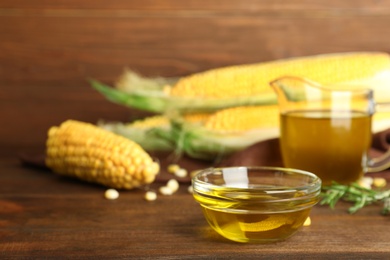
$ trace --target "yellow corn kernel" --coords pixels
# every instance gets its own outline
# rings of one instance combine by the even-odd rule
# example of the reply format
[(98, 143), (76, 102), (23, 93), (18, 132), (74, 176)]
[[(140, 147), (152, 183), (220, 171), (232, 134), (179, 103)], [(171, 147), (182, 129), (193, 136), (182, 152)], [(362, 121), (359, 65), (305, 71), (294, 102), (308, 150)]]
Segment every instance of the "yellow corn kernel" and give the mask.
[(154, 162), (149, 155), (136, 143), (126, 138), (107, 131), (91, 124), (73, 120), (69, 120), (62, 123), (59, 127), (55, 126), (49, 129), (48, 135), (45, 164), (56, 173), (103, 185), (111, 188), (122, 189), (130, 189), (153, 182), (160, 168), (158, 163)]
[(169, 196), (167, 195), (172, 195), (174, 192), (170, 187), (166, 186), (163, 186), (159, 188), (159, 192), (163, 195)]
[(174, 174), (176, 171), (180, 169), (180, 166), (177, 164), (171, 164), (169, 165), (168, 165), (167, 169), (168, 173)]
[(126, 125), (129, 127), (132, 127), (142, 129), (146, 129), (170, 124), (170, 122), (169, 118), (163, 115), (154, 115), (156, 116), (152, 116), (137, 120), (134, 121)]
[(277, 105), (271, 105), (263, 106), (244, 106), (225, 109), (216, 112), (204, 123), (205, 127), (211, 130), (236, 131), (246, 131), (252, 129), (263, 127), (279, 127), (279, 110)]
[(183, 178), (187, 176), (188, 174), (188, 173), (186, 169), (182, 168), (177, 164), (169, 164), (167, 168), (168, 173), (170, 173), (176, 176), (176, 177)]
[(187, 113), (182, 115), (185, 121), (194, 123), (199, 122), (203, 122), (207, 120), (212, 114), (210, 113)]
[(387, 182), (385, 178), (380, 177), (376, 177), (374, 178), (373, 179), (373, 186), (377, 187), (378, 188), (382, 188), (386, 186), (387, 184)]
[[(170, 119), (168, 116), (164, 115), (153, 115), (155, 116), (151, 116), (136, 120), (130, 123), (126, 124), (127, 127), (141, 129), (148, 129), (156, 127), (169, 127), (170, 125)], [(185, 113), (181, 115), (181, 116), (185, 121), (193, 123), (200, 122), (202, 122), (208, 119), (211, 115), (211, 113)]]
[(175, 171), (174, 175), (177, 177), (182, 178), (186, 177), (188, 175), (188, 171), (186, 169), (182, 168), (178, 169), (177, 171)]
[(157, 195), (156, 192), (152, 191), (148, 191), (146, 192), (144, 197), (146, 201), (154, 201), (157, 199)]
[(105, 195), (104, 193), (106, 199), (113, 200), (117, 199), (119, 196), (119, 192), (117, 190), (113, 189), (109, 189), (105, 191)]
[(219, 98), (258, 95), (274, 91), (269, 86), (269, 82), (281, 76), (291, 75), (309, 78), (322, 84), (331, 84), (356, 80), (374, 77), (377, 73), (390, 68), (390, 61), (388, 53), (372, 52), (357, 52), (355, 53), (339, 53), (283, 59), (255, 64), (249, 64), (212, 69), (204, 72), (193, 74), (189, 76), (181, 78), (172, 88), (169, 93), (171, 96), (188, 97)]
[(174, 179), (170, 179), (167, 183), (166, 186), (170, 188), (173, 192), (175, 192), (179, 189), (179, 185), (178, 181)]
[(367, 189), (371, 189), (372, 187), (373, 182), (373, 178), (371, 177), (363, 177), (361, 178), (357, 181), (357, 184), (362, 187)]

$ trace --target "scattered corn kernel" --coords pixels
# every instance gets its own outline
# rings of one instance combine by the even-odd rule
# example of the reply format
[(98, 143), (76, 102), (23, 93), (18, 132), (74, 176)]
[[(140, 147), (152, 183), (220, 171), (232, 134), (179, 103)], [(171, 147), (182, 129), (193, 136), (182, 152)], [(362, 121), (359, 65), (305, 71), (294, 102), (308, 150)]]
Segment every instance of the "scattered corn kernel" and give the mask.
[(307, 218), (304, 223), (303, 226), (310, 226), (311, 225), (311, 221), (310, 217), (307, 217)]
[(154, 201), (157, 199), (157, 195), (156, 192), (152, 191), (147, 191), (145, 194), (144, 198), (146, 199), (144, 200), (150, 201)]
[(119, 192), (117, 190), (113, 189), (108, 189), (106, 190), (104, 195), (106, 199), (113, 200), (117, 199), (119, 196)]
[(194, 193), (193, 192), (193, 187), (191, 186), (189, 186), (188, 189), (187, 189), (190, 194)]
[(188, 174), (187, 170), (183, 168), (182, 168), (178, 169), (178, 170), (174, 172), (174, 175), (177, 177), (183, 178), (187, 176)]
[(163, 186), (159, 188), (159, 192), (163, 195), (171, 195), (175, 192), (169, 187), (167, 186)]
[(371, 189), (371, 185), (373, 184), (373, 178), (369, 177), (364, 177), (358, 180), (358, 185), (364, 188)]
[(174, 179), (170, 179), (167, 183), (167, 185), (165, 185), (171, 189), (173, 193), (177, 191), (179, 189), (179, 185), (178, 181)]
[(387, 183), (386, 179), (379, 177), (377, 177), (373, 179), (373, 185), (378, 188), (382, 188), (386, 186), (387, 184)]
[(372, 185), (373, 181), (373, 178), (371, 177), (364, 177), (362, 178), (364, 182), (366, 182), (371, 185)]
[(180, 169), (180, 166), (176, 164), (172, 164), (168, 165), (168, 169), (167, 167), (168, 172), (173, 174)]
[(186, 177), (188, 174), (187, 170), (183, 168), (182, 168), (177, 164), (170, 164), (167, 169), (169, 173), (173, 174), (177, 177), (182, 178)]

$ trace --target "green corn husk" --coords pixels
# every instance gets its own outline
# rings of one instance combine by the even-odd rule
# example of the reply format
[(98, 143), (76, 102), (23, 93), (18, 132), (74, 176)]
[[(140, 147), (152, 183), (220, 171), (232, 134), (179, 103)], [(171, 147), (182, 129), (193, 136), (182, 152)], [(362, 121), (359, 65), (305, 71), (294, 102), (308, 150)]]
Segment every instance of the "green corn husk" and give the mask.
[[(100, 127), (125, 137), (134, 141), (141, 145), (146, 151), (169, 151), (174, 153), (177, 158), (185, 154), (190, 158), (199, 159), (207, 161), (218, 161), (226, 156), (243, 149), (257, 142), (278, 136), (278, 131), (277, 127), (271, 127), (254, 129), (246, 131), (218, 131), (208, 129), (201, 124), (203, 123), (186, 121), (177, 114), (175, 118), (167, 117), (167, 123), (146, 127), (136, 127), (135, 123), (141, 121), (139, 120), (129, 123), (100, 121), (96, 124)], [(150, 116), (142, 120), (148, 120)]]
[(156, 88), (150, 89), (145, 88), (141, 90), (136, 89), (129, 91), (119, 90), (104, 84), (96, 80), (90, 80), (91, 86), (112, 102), (128, 107), (156, 113), (168, 113), (172, 111), (189, 112), (211, 112), (230, 107), (245, 105), (257, 105), (276, 104), (276, 95), (273, 93), (266, 93), (261, 96), (250, 96), (226, 98), (207, 98), (174, 97), (166, 94), (163, 90), (164, 86), (160, 86), (160, 89)]
[[(164, 113), (172, 111), (190, 112), (212, 111), (235, 106), (276, 104), (276, 96), (268, 83), (283, 76), (291, 76), (306, 77), (324, 86), (349, 82), (356, 82), (370, 88), (378, 89), (377, 84), (363, 83), (362, 81), (380, 77), (390, 74), (390, 59), (388, 54), (383, 52), (351, 52), (349, 53), (336, 53), (324, 54), (302, 57), (295, 57), (270, 61), (217, 68), (179, 78), (151, 78), (143, 77), (132, 71), (125, 71), (113, 87), (108, 86), (96, 80), (90, 80), (91, 85), (109, 100), (125, 106), (158, 113)], [(387, 89), (388, 79), (382, 92), (389, 96)], [(179, 90), (178, 94), (175, 90)]]
[[(265, 92), (260, 95), (252, 95), (228, 98), (203, 98), (170, 96), (169, 91), (165, 91), (167, 86), (175, 86), (178, 78), (146, 78), (128, 70), (117, 83), (112, 87), (95, 80), (90, 80), (91, 86), (112, 102), (131, 108), (167, 115), (171, 115), (175, 113), (182, 114), (190, 112), (209, 112), (231, 107), (249, 105), (261, 105), (276, 104), (276, 97), (273, 91)], [(194, 158), (210, 160), (225, 156), (262, 140), (278, 136), (277, 128), (262, 128), (241, 132), (211, 131), (200, 125), (186, 122), (175, 116), (171, 116), (172, 120), (170, 127), (166, 129), (157, 127), (138, 132), (119, 124), (110, 127), (116, 132), (137, 140), (147, 149), (163, 149), (172, 149), (179, 154), (184, 153)], [(318, 75), (309, 79), (322, 83), (320, 79), (325, 80), (327, 84), (358, 84), (366, 88), (371, 88), (375, 90), (375, 101), (385, 103), (378, 111), (383, 110), (383, 107), (389, 107), (390, 93), (388, 89), (390, 78), (390, 69), (388, 55), (382, 56), (383, 62), (376, 66), (369, 64), (375, 55), (373, 56), (368, 55), (365, 59), (364, 69), (351, 67), (341, 63), (337, 66), (327, 66), (323, 69), (317, 71)], [(267, 81), (261, 85), (266, 85), (276, 77), (296, 74), (297, 67), (290, 65), (286, 67), (288, 61), (284, 60), (266, 65), (271, 67), (262, 68), (263, 72), (262, 76)], [(226, 86), (237, 87), (233, 76), (247, 75), (248, 71), (241, 69), (235, 74), (223, 74), (216, 82), (226, 82)], [(384, 129), (388, 127), (388, 122), (377, 124), (375, 119), (373, 130)], [(271, 75), (272, 69), (275, 64), (284, 69), (283, 75), (278, 71)], [(307, 65), (300, 69), (304, 76), (308, 76), (306, 72), (310, 71), (311, 66)], [(344, 76), (343, 67), (352, 72), (352, 76)], [(251, 75), (258, 75), (258, 70), (252, 70)], [(331, 79), (330, 75), (337, 75), (338, 79)], [(383, 111), (375, 115), (382, 115)], [(338, 57), (343, 60), (342, 54)], [(214, 86), (215, 82), (209, 85)]]
[(128, 123), (116, 122), (110, 122), (100, 121), (96, 124), (100, 127), (117, 134), (125, 137), (138, 143), (141, 147), (147, 151), (174, 151), (176, 146), (176, 142), (172, 138), (172, 134), (171, 125), (169, 121), (158, 126), (142, 127), (135, 126), (135, 123), (141, 120), (136, 120), (138, 121)]
[(210, 161), (217, 161), (233, 153), (244, 149), (258, 142), (273, 138), (278, 136), (279, 130), (277, 127), (258, 128), (246, 131), (222, 131), (210, 130), (199, 124), (194, 124), (179, 120), (174, 120), (172, 123), (172, 135), (176, 142), (176, 154), (185, 154), (192, 158)]

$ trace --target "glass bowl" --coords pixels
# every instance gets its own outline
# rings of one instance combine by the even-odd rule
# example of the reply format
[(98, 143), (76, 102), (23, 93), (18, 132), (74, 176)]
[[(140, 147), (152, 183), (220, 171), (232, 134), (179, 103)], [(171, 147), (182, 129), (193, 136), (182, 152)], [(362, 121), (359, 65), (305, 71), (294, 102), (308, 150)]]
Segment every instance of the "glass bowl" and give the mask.
[(229, 167), (225, 168), (210, 168), (199, 171), (192, 179), (193, 195), (196, 201), (200, 204), (207, 221), (214, 230), (227, 239), (238, 242), (249, 242), (266, 243), (284, 240), (293, 235), (303, 224), (309, 215), (312, 208), (319, 200), (321, 188), (321, 180), (312, 173), (300, 170), (275, 167)]

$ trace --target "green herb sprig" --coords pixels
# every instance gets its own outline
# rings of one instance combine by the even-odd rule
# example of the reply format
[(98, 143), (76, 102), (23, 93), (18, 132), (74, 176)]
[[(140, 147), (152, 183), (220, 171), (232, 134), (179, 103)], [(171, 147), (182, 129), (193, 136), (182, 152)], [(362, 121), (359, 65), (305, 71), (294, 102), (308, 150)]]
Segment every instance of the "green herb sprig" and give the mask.
[(323, 186), (322, 189), (321, 196), (322, 198), (320, 202), (321, 205), (328, 205), (332, 208), (334, 208), (338, 201), (342, 200), (354, 203), (354, 205), (349, 208), (348, 211), (351, 214), (355, 213), (359, 210), (368, 205), (375, 203), (383, 203), (383, 207), (381, 213), (387, 216), (390, 212), (390, 190), (379, 190), (369, 189), (361, 186), (356, 183), (353, 183), (349, 185), (344, 185), (334, 182), (332, 184), (327, 186)]

